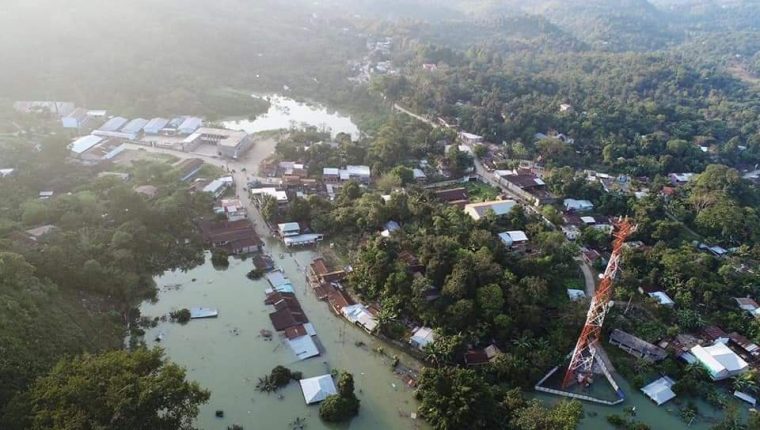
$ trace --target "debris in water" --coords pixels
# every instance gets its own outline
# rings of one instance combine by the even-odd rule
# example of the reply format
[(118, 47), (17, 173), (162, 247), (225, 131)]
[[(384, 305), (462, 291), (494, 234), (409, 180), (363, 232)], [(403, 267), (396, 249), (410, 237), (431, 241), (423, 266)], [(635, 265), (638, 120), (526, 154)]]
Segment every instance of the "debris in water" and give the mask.
[(215, 412), (215, 416), (219, 418), (225, 417), (224, 416), (224, 411), (222, 410), (216, 410)]

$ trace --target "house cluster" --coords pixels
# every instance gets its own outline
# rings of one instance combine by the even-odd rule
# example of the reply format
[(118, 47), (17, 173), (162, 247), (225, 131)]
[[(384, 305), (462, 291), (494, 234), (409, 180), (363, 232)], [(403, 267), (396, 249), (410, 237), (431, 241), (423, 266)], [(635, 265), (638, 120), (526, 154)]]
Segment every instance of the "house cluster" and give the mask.
[[(721, 381), (744, 373), (751, 369), (760, 366), (760, 347), (737, 332), (727, 333), (715, 326), (709, 326), (694, 334), (681, 334), (669, 339), (663, 339), (656, 346), (635, 336), (617, 329), (613, 330), (608, 340), (611, 344), (640, 359), (651, 362), (661, 361), (671, 354), (686, 363), (696, 363), (706, 369), (709, 376), (713, 381)], [(676, 396), (671, 388), (677, 382), (664, 375), (641, 389), (659, 406)], [(736, 396), (754, 405), (757, 399), (747, 394), (737, 391)], [(746, 302), (737, 300), (738, 303), (745, 303), (748, 310), (751, 306)]]
[(360, 303), (356, 303), (344, 289), (341, 283), (347, 276), (347, 272), (341, 269), (330, 268), (322, 257), (314, 259), (309, 266), (307, 279), (316, 297), (328, 303), (330, 308), (335, 314), (360, 327), (369, 333), (373, 333), (377, 327), (378, 323), (377, 316), (380, 310), (374, 306), (366, 306)]
[(365, 165), (348, 165), (342, 168), (332, 167), (324, 167), (320, 175), (310, 175), (308, 166), (303, 163), (294, 161), (274, 161), (270, 160), (262, 163), (259, 170), (262, 176), (249, 184), (252, 198), (259, 201), (268, 195), (274, 197), (280, 205), (287, 205), (289, 201), (297, 197), (304, 198), (310, 195), (319, 195), (333, 199), (337, 196), (341, 187), (348, 181), (355, 181), (363, 185), (369, 185), (372, 179), (370, 167)]
[(320, 355), (319, 349), (313, 338), (317, 335), (314, 327), (309, 321), (296, 297), (292, 283), (281, 271), (275, 270), (266, 274), (266, 278), (271, 287), (265, 290), (266, 295), (265, 304), (272, 306), (274, 310), (268, 315), (275, 330), (283, 333), (291, 350), (299, 360), (303, 360)]
[(392, 75), (398, 73), (398, 69), (394, 68), (391, 61), (389, 60), (393, 41), (392, 37), (382, 37), (375, 40), (368, 40), (366, 44), (367, 54), (360, 60), (354, 61), (349, 63), (354, 75), (347, 79), (352, 82), (363, 83), (369, 82), (373, 75)]

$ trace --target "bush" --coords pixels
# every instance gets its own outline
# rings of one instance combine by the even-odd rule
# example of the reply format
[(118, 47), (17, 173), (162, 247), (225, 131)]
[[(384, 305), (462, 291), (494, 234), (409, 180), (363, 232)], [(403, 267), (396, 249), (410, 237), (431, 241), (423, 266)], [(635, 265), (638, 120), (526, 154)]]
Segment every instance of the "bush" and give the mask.
[(170, 316), (172, 320), (175, 320), (181, 324), (185, 324), (186, 323), (191, 319), (191, 315), (190, 311), (186, 308), (184, 308), (177, 311), (172, 312), (171, 311)]
[(359, 400), (354, 396), (350, 397), (346, 397), (336, 394), (327, 397), (322, 403), (319, 410), (320, 416), (324, 421), (331, 422), (342, 422), (350, 419), (358, 414), (359, 404)]
[(221, 267), (225, 268), (229, 266), (228, 255), (225, 251), (219, 250), (213, 250), (211, 258), (212, 265), (216, 267)]
[(256, 280), (262, 278), (264, 275), (264, 271), (260, 269), (254, 269), (249, 272), (246, 275), (248, 279), (252, 280)]
[(356, 397), (354, 393), (354, 383), (352, 374), (345, 372), (341, 372), (338, 378), (337, 389), (338, 387), (338, 394), (327, 397), (320, 406), (320, 416), (324, 421), (331, 422), (340, 422), (348, 420), (358, 414), (360, 401)]
[(291, 370), (283, 366), (279, 365), (271, 370), (270, 377), (276, 386), (281, 387), (287, 385), (290, 381), (292, 377)]

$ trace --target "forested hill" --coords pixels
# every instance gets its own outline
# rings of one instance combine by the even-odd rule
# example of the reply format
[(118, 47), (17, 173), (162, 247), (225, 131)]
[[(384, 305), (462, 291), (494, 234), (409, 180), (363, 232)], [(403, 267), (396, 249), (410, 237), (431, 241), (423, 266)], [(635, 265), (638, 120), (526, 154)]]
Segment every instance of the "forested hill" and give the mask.
[(253, 106), (248, 91), (283, 91), (283, 84), (302, 94), (313, 95), (324, 87), (336, 92), (337, 82), (345, 85), (346, 61), (364, 49), (364, 41), (341, 30), (348, 25), (340, 19), (323, 19), (312, 14), (313, 10), (277, 0), (222, 0), (211, 2), (203, 0), (132, 0), (120, 3), (83, 0), (7, 0), (0, 3), (0, 26), (3, 30), (0, 47), (3, 66), (0, 72), (0, 98), (19, 99), (64, 99), (92, 108), (107, 108), (126, 116), (173, 115), (181, 113), (208, 115), (254, 114), (259, 106)]

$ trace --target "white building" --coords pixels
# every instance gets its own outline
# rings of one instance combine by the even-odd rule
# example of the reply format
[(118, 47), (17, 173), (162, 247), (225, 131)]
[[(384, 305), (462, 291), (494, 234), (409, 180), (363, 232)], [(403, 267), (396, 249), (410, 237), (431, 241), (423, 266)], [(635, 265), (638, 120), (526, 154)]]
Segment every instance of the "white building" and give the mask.
[(594, 204), (587, 200), (578, 200), (570, 198), (564, 200), (564, 206), (566, 210), (570, 211), (570, 210), (578, 212), (587, 211), (594, 209)]
[(640, 390), (643, 392), (659, 406), (676, 397), (676, 394), (671, 390), (675, 382), (670, 378), (666, 376), (660, 378), (645, 386)]
[(435, 334), (432, 328), (426, 327), (420, 327), (415, 330), (410, 338), (409, 343), (413, 346), (421, 350), (424, 350), (424, 348), (435, 340)]
[(473, 203), (465, 205), (464, 210), (473, 220), (477, 221), (486, 216), (489, 211), (493, 211), (496, 216), (502, 216), (510, 212), (517, 204), (517, 202), (513, 200), (496, 200), (494, 201), (490, 201), (478, 203)]
[(723, 343), (717, 341), (714, 345), (705, 347), (698, 345), (693, 347), (690, 351), (693, 356), (705, 367), (713, 380), (723, 380), (742, 373), (748, 370), (748, 363), (735, 353), (727, 346)]
[(529, 240), (525, 232), (521, 231), (508, 231), (497, 234), (506, 247), (515, 247), (527, 244)]
[(306, 404), (312, 404), (321, 402), (331, 395), (337, 394), (337, 390), (331, 375), (327, 374), (319, 376), (300, 380), (299, 382), (303, 393)]
[(286, 223), (278, 224), (278, 230), (281, 237), (288, 237), (295, 236), (299, 235), (301, 230), (299, 223), (295, 222)]
[(567, 293), (570, 300), (572, 301), (576, 301), (581, 300), (586, 298), (586, 296), (585, 291), (577, 289), (567, 289)]
[(69, 147), (72, 157), (80, 157), (84, 153), (102, 142), (103, 142), (104, 138), (99, 136), (91, 135), (86, 136), (76, 139)]
[(232, 176), (226, 176), (214, 180), (203, 188), (203, 192), (210, 193), (216, 198), (220, 197), (227, 189), (233, 185), (234, 181)]
[(250, 189), (250, 193), (253, 198), (261, 201), (263, 197), (267, 195), (272, 197), (276, 200), (279, 205), (284, 205), (288, 203), (288, 199), (286, 191), (280, 191), (273, 187), (264, 187), (262, 188), (256, 188)]
[(353, 180), (357, 181), (361, 183), (368, 184), (371, 179), (371, 171), (369, 166), (363, 165), (347, 165), (345, 169), (339, 169), (339, 177), (341, 181), (346, 181)]
[(483, 142), (483, 138), (482, 136), (471, 133), (464, 132), (460, 132), (459, 135), (460, 139), (465, 143), (470, 145), (475, 144), (479, 144)]
[(649, 297), (656, 299), (660, 305), (668, 307), (674, 307), (675, 303), (665, 292), (661, 291), (649, 293)]
[(340, 311), (347, 320), (365, 329), (365, 331), (370, 332), (374, 331), (378, 324), (377, 318), (362, 304), (356, 304), (345, 306)]

